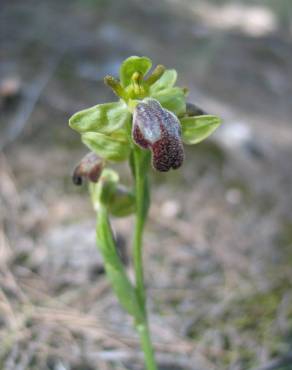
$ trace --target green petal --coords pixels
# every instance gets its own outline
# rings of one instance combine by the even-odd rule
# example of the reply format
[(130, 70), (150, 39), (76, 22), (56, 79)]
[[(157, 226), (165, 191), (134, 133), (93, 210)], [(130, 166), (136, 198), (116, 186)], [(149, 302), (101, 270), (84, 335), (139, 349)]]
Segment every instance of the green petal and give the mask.
[(125, 138), (122, 138), (117, 135), (113, 136), (108, 136), (103, 134), (92, 132), (87, 132), (82, 135), (82, 141), (87, 147), (98, 155), (102, 158), (113, 161), (122, 161), (128, 158), (130, 151), (130, 146), (128, 142)]
[(152, 93), (158, 92), (158, 91), (173, 87), (177, 79), (177, 73), (175, 69), (167, 69), (160, 78), (151, 86), (150, 91)]
[(131, 81), (131, 78), (134, 72), (140, 72), (143, 76), (151, 69), (152, 63), (150, 59), (146, 57), (143, 57), (134, 56), (127, 58), (122, 64), (120, 68), (120, 80), (123, 87), (125, 87), (129, 85)]
[(117, 102), (113, 103), (109, 103), (97, 105), (87, 109), (80, 111), (76, 113), (70, 118), (69, 123), (70, 127), (80, 133), (84, 133), (90, 131), (103, 133), (107, 134), (112, 132), (124, 126), (131, 116), (127, 109), (126, 103), (121, 102)]
[(211, 115), (201, 115), (203, 116), (185, 117), (180, 120), (182, 128), (182, 137), (183, 141), (187, 144), (196, 144), (200, 142), (212, 134), (221, 123), (221, 119), (219, 117)]
[(159, 101), (163, 107), (171, 111), (177, 115), (178, 116), (184, 114), (186, 110), (186, 106), (185, 95), (182, 89), (177, 87), (173, 88), (170, 88), (162, 90), (158, 92), (152, 93), (151, 96)]

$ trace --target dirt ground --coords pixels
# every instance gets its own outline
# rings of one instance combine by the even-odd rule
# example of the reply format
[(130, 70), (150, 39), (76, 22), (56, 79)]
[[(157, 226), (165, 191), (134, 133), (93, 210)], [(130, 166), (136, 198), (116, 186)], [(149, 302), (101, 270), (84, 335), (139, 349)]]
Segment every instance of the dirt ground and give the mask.
[[(72, 168), (86, 151), (78, 135), (68, 128), (68, 118), (78, 110), (114, 98), (101, 82), (105, 74), (117, 74), (119, 63), (129, 55), (148, 55), (154, 62), (178, 69), (180, 85), (190, 88), (189, 100), (224, 119), (222, 127), (206, 142), (186, 149), (186, 161), (181, 169), (164, 174), (152, 173), (152, 205), (145, 235), (145, 270), (151, 325), (160, 370), (292, 370), (292, 110), (292, 6), (290, 1), (166, 1), (38, 0), (0, 0), (0, 328), (0, 370), (142, 370), (142, 353), (130, 319), (120, 308), (105, 277), (101, 258), (95, 246), (95, 217), (85, 187), (77, 188), (71, 182)], [(113, 219), (121, 247), (130, 260), (130, 246), (133, 218)], [(116, 166), (124, 182), (130, 182), (126, 164)], [(133, 274), (131, 261), (127, 262), (129, 274)]]

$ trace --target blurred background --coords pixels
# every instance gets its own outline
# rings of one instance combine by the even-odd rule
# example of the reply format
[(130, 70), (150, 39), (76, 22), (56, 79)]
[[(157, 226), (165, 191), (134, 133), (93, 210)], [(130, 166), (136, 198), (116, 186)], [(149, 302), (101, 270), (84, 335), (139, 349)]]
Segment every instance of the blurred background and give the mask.
[[(119, 306), (105, 278), (102, 262), (95, 246), (94, 214), (85, 188), (73, 187), (71, 176), (75, 163), (86, 153), (78, 135), (68, 128), (68, 118), (80, 109), (113, 99), (113, 95), (103, 84), (104, 74), (117, 75), (120, 62), (129, 55), (147, 55), (154, 61), (179, 70), (179, 85), (190, 87), (189, 99), (209, 113), (220, 115), (225, 122), (213, 136), (203, 143), (186, 149), (186, 161), (181, 169), (165, 174), (152, 173), (153, 201), (145, 237), (145, 269), (152, 331), (160, 370), (292, 370), (292, 92), (292, 0), (233, 1), (173, 0), (70, 0), (0, 0), (0, 321), (0, 369), (9, 370), (143, 370), (142, 357), (131, 321)], [(128, 256), (133, 222), (131, 218), (113, 220), (121, 250)], [(127, 165), (119, 165), (122, 181), (130, 181)]]

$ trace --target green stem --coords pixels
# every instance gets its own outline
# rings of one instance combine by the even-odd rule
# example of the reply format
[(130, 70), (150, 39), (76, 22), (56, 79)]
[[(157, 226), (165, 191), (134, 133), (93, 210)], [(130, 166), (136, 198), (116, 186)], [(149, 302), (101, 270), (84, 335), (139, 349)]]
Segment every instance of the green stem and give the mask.
[[(136, 171), (135, 187), (136, 205), (136, 214), (134, 236), (134, 248), (133, 252), (134, 264), (136, 283), (136, 287), (138, 298), (142, 307), (144, 308), (145, 302), (145, 293), (144, 280), (142, 247), (144, 226), (145, 222), (141, 205), (143, 201), (143, 189), (145, 186), (144, 181), (141, 177), (139, 171)], [(137, 170), (137, 165), (139, 166), (135, 158), (135, 169)]]
[(133, 250), (134, 268), (135, 272), (137, 297), (143, 313), (143, 319), (136, 322), (136, 328), (139, 334), (142, 348), (144, 354), (147, 370), (157, 370), (157, 366), (155, 360), (153, 348), (150, 335), (146, 307), (146, 303), (143, 268), (143, 251), (142, 247), (144, 226), (146, 221), (149, 205), (149, 187), (147, 175), (149, 167), (149, 153), (135, 146), (133, 153), (133, 160), (132, 167), (135, 179), (136, 212), (135, 229), (134, 233)]
[(149, 328), (148, 322), (146, 317), (145, 320), (144, 324), (140, 324), (136, 325), (136, 328), (138, 332), (139, 333), (141, 346), (144, 353), (144, 357), (147, 370), (158, 370), (155, 359), (154, 354)]

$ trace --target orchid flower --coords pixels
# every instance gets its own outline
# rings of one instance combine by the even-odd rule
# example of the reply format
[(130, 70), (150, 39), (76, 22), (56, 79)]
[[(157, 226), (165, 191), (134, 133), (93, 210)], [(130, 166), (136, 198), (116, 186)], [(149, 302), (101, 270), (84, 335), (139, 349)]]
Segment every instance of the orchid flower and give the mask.
[[(121, 306), (133, 317), (135, 326), (139, 333), (147, 370), (157, 370), (150, 334), (146, 309), (146, 297), (144, 283), (142, 253), (143, 233), (150, 203), (150, 195), (148, 177), (150, 162), (155, 170), (163, 172), (179, 168), (185, 159), (183, 144), (197, 144), (209, 136), (222, 123), (218, 116), (206, 114), (199, 108), (186, 101), (187, 89), (175, 86), (178, 73), (159, 64), (151, 73), (152, 62), (149, 58), (133, 56), (124, 61), (120, 68), (120, 79), (118, 80), (111, 76), (105, 76), (105, 84), (111, 88), (118, 97), (118, 101), (96, 105), (76, 113), (69, 120), (70, 127), (81, 134), (81, 141), (92, 151), (78, 165), (73, 174), (74, 184), (81, 185), (83, 178), (88, 179), (92, 202), (97, 214), (97, 244), (102, 254), (106, 272)], [(135, 212), (135, 225), (133, 239), (133, 262), (135, 274), (135, 284), (130, 280), (120, 258), (110, 223), (110, 216), (120, 217), (126, 216)], [(121, 184), (118, 173), (109, 167), (111, 163), (129, 160), (134, 182), (134, 189), (129, 189)]]

